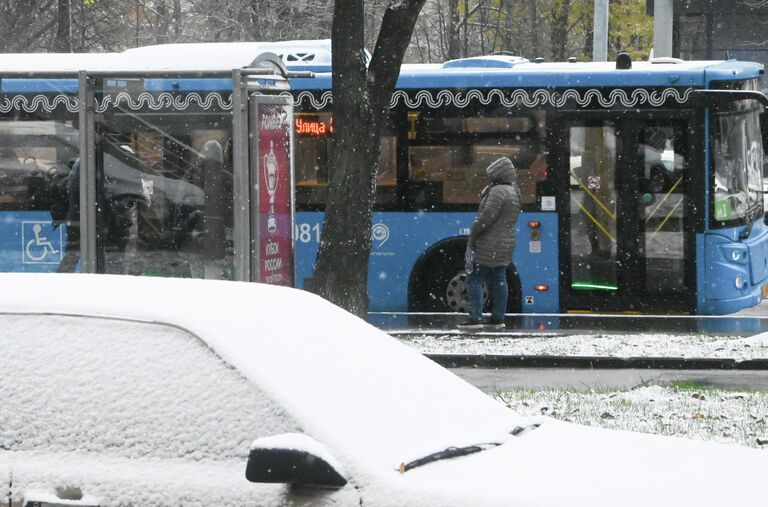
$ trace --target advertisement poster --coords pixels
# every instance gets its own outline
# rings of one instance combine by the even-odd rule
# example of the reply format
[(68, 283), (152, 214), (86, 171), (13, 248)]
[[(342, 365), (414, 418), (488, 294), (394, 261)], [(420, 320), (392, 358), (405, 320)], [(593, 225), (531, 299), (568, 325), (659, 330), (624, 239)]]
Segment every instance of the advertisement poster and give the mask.
[(259, 103), (257, 109), (259, 161), (258, 160), (259, 204), (258, 217), (259, 223), (258, 254), (260, 275), (259, 281), (270, 284), (293, 286), (292, 205), (292, 183), (290, 158), (291, 112), (290, 106), (279, 104), (267, 104)]

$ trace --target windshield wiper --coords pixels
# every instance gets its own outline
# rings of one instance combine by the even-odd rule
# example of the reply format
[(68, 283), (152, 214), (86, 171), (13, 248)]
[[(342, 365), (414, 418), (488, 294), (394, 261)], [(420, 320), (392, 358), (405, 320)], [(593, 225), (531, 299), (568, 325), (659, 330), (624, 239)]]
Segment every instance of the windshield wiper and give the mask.
[[(500, 446), (503, 443), (497, 442), (489, 442), (463, 447), (449, 447), (441, 451), (436, 452), (415, 460), (408, 463), (401, 463), (399, 470), (400, 473), (404, 473), (410, 470), (436, 461), (460, 457), (490, 449)], [(517, 426), (509, 433), (514, 436), (521, 436), (526, 433), (539, 427), (542, 423), (536, 423), (523, 427)]]
[(462, 447), (449, 447), (441, 451), (436, 452), (410, 462), (401, 464), (399, 470), (401, 474), (410, 470), (436, 461), (464, 456), (482, 451), (499, 446), (502, 443), (496, 442), (491, 442)]
[(745, 228), (741, 231), (739, 235), (739, 239), (743, 240), (747, 239), (750, 235), (755, 222), (757, 221), (760, 215), (759, 211), (761, 208), (760, 203), (757, 203), (745, 213), (746, 223)]

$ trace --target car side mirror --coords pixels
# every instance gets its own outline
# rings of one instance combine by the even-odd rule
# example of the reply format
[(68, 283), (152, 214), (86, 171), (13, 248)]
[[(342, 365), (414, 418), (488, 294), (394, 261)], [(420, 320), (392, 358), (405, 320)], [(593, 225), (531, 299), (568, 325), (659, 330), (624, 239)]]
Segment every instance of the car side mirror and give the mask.
[(258, 439), (252, 444), (246, 468), (246, 477), (250, 482), (265, 483), (284, 483), (301, 486), (337, 489), (346, 485), (347, 481), (337, 470), (338, 466), (331, 465), (336, 462), (319, 442), (303, 434), (284, 434)]

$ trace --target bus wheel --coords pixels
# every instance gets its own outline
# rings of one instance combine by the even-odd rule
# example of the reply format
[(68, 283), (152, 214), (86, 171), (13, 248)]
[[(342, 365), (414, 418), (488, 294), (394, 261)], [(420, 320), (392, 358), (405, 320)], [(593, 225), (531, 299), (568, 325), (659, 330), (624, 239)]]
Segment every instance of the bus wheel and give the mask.
[[(421, 259), (417, 264), (412, 275), (409, 287), (409, 310), (416, 312), (468, 312), (467, 287), (467, 277), (464, 267), (464, 252), (467, 241), (450, 241), (435, 248)], [(508, 312), (518, 314), (521, 310), (521, 294), (519, 278), (514, 268), (510, 267), (507, 272), (509, 291)], [(485, 310), (489, 310), (487, 287), (484, 287)]]
[(462, 294), (466, 292), (466, 276), (464, 272), (463, 258), (467, 240), (450, 240), (435, 246), (422, 257), (414, 268), (409, 285), (409, 310), (416, 312), (443, 312), (464, 311), (451, 308), (448, 294), (451, 293), (450, 300), (456, 303)]
[[(466, 271), (462, 270), (454, 275), (448, 283), (446, 290), (445, 299), (450, 311), (469, 313), (469, 305), (467, 289), (468, 287)], [(488, 291), (487, 284), (483, 284), (483, 299), (486, 309), (489, 305), (488, 300)]]

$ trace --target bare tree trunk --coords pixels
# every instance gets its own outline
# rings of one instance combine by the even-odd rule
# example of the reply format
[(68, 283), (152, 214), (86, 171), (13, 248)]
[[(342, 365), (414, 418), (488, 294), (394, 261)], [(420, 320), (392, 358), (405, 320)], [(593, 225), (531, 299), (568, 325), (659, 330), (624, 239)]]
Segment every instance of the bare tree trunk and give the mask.
[(557, 61), (564, 61), (565, 57), (568, 29), (568, 24), (571, 5), (570, 0), (563, 0), (554, 14), (552, 21), (552, 60)]
[(362, 0), (335, 0), (332, 33), (333, 110), (335, 129), (330, 159), (332, 167), (322, 235), (314, 276), (314, 288), (320, 295), (360, 316), (364, 316), (368, 307), (367, 285), (368, 259), (370, 252), (371, 203), (374, 190), (367, 147), (370, 141), (367, 137), (374, 130), (366, 128), (371, 120), (364, 53), (364, 13)]
[(72, 51), (71, 36), (71, 17), (70, 0), (57, 0), (57, 25), (55, 45), (55, 49), (57, 52), (68, 53)]
[(174, 37), (174, 42), (178, 42), (181, 38), (182, 32), (182, 15), (181, 0), (173, 0), (173, 15)]
[(368, 265), (371, 247), (371, 218), (375, 195), (376, 176), (383, 127), (389, 115), (389, 103), (416, 20), (425, 0), (407, 0), (391, 3), (385, 12), (370, 65), (366, 69), (364, 49), (364, 17), (363, 0), (335, 0), (332, 34), (333, 95), (334, 99), (333, 111), (335, 127), (331, 157), (332, 174), (330, 180), (321, 241), (311, 287), (322, 296), (362, 318), (366, 316), (369, 302), (367, 291)]
[(156, 26), (156, 34), (155, 39), (157, 44), (166, 44), (169, 40), (168, 36), (170, 27), (169, 18), (169, 12), (166, 0), (155, 0)]
[(465, 0), (463, 4), (464, 8), (464, 12), (463, 16), (462, 25), (464, 30), (463, 35), (463, 52), (461, 56), (466, 58), (469, 54), (468, 41), (469, 25), (468, 21), (469, 15), (469, 9), (468, 0)]
[(449, 59), (456, 59), (461, 57), (460, 32), (459, 28), (461, 24), (458, 11), (459, 7), (459, 3), (458, 0), (448, 0), (448, 17), (446, 25), (447, 31), (448, 52), (447, 57)]
[(507, 1), (504, 7), (505, 11), (504, 22), (504, 31), (502, 37), (502, 50), (516, 52), (518, 55), (521, 54), (521, 48), (515, 45), (512, 36), (512, 21), (514, 18), (514, 2), (510, 1)]
[(537, 57), (542, 54), (542, 48), (540, 47), (538, 10), (536, 1), (531, 1), (530, 6), (530, 45), (532, 52), (532, 56)]

